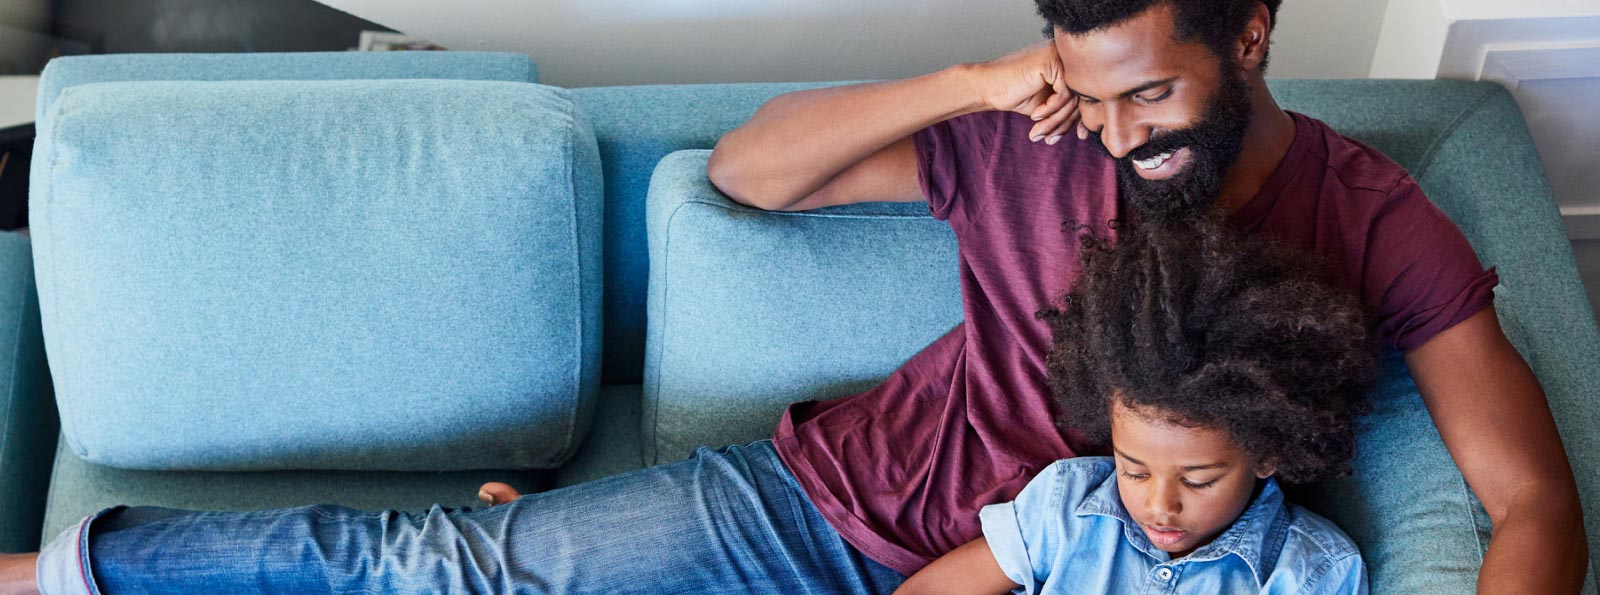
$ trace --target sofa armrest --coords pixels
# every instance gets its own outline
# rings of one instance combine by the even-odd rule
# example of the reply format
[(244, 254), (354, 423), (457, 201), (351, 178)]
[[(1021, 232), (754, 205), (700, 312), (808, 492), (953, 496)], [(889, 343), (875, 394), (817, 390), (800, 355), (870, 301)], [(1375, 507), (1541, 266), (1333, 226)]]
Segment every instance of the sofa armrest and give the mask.
[(1501, 280), (1494, 300), (1502, 328), (1533, 369), (1547, 396), (1582, 497), (1591, 557), (1600, 552), (1600, 434), (1593, 430), (1600, 420), (1600, 335), (1554, 201), (1526, 125), (1511, 94), (1498, 86), (1483, 84), (1478, 99), (1423, 158), (1413, 174), (1433, 201), (1457, 222), (1485, 265), (1497, 267)]
[(43, 347), (33, 269), (31, 243), (26, 235), (18, 233), (0, 233), (0, 552), (36, 551), (40, 538), (40, 531), (58, 427), (50, 377)]

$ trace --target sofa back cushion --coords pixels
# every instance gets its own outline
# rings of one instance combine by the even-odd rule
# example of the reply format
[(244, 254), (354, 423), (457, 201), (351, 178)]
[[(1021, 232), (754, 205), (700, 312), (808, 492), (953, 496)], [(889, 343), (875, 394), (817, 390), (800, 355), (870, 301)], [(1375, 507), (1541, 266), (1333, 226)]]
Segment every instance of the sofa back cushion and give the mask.
[(101, 82), (142, 81), (321, 80), (392, 79), (444, 79), (522, 82), (539, 82), (537, 67), (525, 54), (504, 52), (267, 52), (202, 54), (174, 53), (150, 54), (120, 54), (62, 57), (51, 60), (41, 75), (37, 107), (37, 121), (42, 119), (62, 90), (71, 86)]
[(847, 83), (835, 82), (622, 86), (573, 89), (574, 98), (591, 117), (602, 158), (605, 181), (605, 263), (603, 380), (607, 383), (636, 384), (641, 382), (645, 349), (647, 281), (650, 269), (645, 229), (646, 196), (652, 172), (663, 157), (678, 150), (711, 149), (722, 135), (746, 121), (764, 101), (785, 92)]
[(767, 212), (734, 204), (712, 186), (704, 173), (709, 151), (683, 151), (663, 159), (651, 183), (648, 206), (650, 249), (649, 347), (646, 353), (643, 420), (644, 459), (648, 465), (682, 459), (698, 446), (745, 442), (770, 436), (786, 404), (844, 396), (869, 389), (906, 360), (961, 321), (956, 244), (949, 226), (930, 217), (924, 203), (871, 203), (803, 212)]
[(44, 335), (67, 443), (78, 456), (101, 465), (142, 469), (239, 470), (288, 469), (441, 470), (558, 466), (583, 436), (598, 388), (600, 189), (598, 157), (591, 130), (565, 90), (523, 83), (383, 80), (100, 83), (67, 87), (41, 123), (30, 204)]

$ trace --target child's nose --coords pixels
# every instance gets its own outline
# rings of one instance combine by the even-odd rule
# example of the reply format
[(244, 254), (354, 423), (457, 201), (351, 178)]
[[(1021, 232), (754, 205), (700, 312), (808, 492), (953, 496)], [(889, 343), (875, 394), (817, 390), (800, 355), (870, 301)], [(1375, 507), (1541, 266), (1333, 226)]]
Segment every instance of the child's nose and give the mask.
[(1146, 506), (1153, 519), (1167, 520), (1176, 517), (1182, 510), (1182, 503), (1178, 491), (1169, 483), (1155, 487), (1147, 498)]

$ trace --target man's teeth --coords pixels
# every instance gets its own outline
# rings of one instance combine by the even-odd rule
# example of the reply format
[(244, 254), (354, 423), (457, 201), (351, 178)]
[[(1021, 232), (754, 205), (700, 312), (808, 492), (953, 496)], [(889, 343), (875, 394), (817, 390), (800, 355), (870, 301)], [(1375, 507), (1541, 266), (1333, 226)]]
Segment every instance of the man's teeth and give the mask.
[(1134, 163), (1140, 168), (1146, 170), (1153, 170), (1158, 168), (1171, 158), (1173, 153), (1169, 151), (1144, 160), (1134, 160)]

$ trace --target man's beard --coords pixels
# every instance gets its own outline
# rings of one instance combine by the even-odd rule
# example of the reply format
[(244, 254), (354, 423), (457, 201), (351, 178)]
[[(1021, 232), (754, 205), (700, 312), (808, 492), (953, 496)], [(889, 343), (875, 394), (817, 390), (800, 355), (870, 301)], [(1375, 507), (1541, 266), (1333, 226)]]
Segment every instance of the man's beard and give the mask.
[[(1251, 122), (1250, 85), (1237, 71), (1224, 65), (1221, 85), (1210, 100), (1199, 122), (1185, 129), (1157, 134), (1123, 158), (1115, 159), (1119, 194), (1124, 209), (1140, 221), (1154, 222), (1167, 221), (1195, 216), (1218, 198), (1227, 172), (1241, 153), (1245, 134)], [(1132, 161), (1146, 159), (1183, 148), (1189, 148), (1189, 162), (1184, 170), (1164, 179), (1149, 180), (1139, 176)]]

